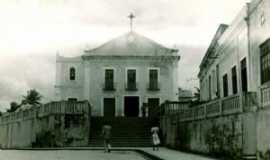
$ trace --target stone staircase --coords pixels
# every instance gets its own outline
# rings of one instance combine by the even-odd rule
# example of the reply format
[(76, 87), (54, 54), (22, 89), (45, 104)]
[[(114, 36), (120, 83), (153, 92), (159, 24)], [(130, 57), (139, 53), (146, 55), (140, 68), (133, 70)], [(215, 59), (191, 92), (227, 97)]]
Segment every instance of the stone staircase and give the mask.
[(91, 124), (90, 137), (89, 146), (92, 147), (103, 147), (103, 138), (101, 134), (102, 129), (102, 125), (103, 125), (105, 121), (110, 123), (112, 127), (112, 134), (111, 143), (113, 147), (149, 147), (152, 145), (151, 140), (151, 135), (150, 130), (152, 126), (154, 121), (153, 119), (145, 118), (131, 117), (133, 118), (121, 117), (106, 118), (102, 117), (92, 117), (91, 120)]

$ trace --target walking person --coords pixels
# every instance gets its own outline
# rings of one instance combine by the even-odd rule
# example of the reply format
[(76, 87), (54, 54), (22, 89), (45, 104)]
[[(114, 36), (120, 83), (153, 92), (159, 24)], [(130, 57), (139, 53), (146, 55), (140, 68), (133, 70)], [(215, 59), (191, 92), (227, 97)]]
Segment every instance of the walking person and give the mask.
[(143, 104), (141, 108), (142, 110), (142, 117), (146, 117), (146, 105), (148, 104), (144, 103)]
[(158, 152), (159, 149), (160, 139), (158, 135), (159, 129), (159, 127), (153, 127), (151, 128), (152, 136), (152, 141), (153, 147), (153, 151), (157, 150)]
[(111, 131), (112, 127), (108, 124), (110, 123), (105, 122), (102, 129), (102, 135), (104, 139), (104, 151), (110, 153), (111, 149), (111, 142), (110, 144), (111, 136)]

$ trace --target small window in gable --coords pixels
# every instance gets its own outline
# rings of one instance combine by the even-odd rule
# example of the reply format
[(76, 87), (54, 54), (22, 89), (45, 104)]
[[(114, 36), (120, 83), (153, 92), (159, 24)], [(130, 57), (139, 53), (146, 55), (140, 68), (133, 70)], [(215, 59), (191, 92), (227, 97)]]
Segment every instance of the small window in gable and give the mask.
[(73, 67), (71, 68), (70, 69), (70, 80), (75, 80), (76, 75), (76, 71), (74, 67)]

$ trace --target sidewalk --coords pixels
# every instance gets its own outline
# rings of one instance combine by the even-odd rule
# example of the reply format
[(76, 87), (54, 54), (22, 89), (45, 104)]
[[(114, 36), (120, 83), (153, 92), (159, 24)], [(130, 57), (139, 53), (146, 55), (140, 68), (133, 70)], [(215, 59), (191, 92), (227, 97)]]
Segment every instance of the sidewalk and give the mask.
[[(112, 149), (112, 153), (122, 151), (126, 151), (139, 150), (151, 155), (158, 157), (163, 160), (218, 160), (213, 158), (212, 158), (196, 154), (188, 153), (174, 150), (163, 147), (161, 147), (160, 146), (159, 151), (154, 151), (153, 152), (152, 147), (113, 147)], [(10, 150), (28, 150), (32, 151), (37, 150), (35, 151), (42, 150), (49, 150), (54, 151), (61, 150), (66, 151), (64, 150), (77, 151), (88, 151), (86, 150), (93, 151), (103, 151), (103, 147), (66, 147), (62, 148), (27, 148), (7, 149)], [(108, 154), (104, 154), (103, 152), (99, 152), (102, 153), (105, 155), (110, 155)]]
[(162, 159), (167, 160), (217, 160), (215, 159), (206, 157), (194, 154), (181, 152), (179, 151), (173, 150), (166, 148), (162, 147), (158, 150), (160, 151), (153, 151), (152, 148), (138, 148), (141, 150), (148, 153), (156, 156)]

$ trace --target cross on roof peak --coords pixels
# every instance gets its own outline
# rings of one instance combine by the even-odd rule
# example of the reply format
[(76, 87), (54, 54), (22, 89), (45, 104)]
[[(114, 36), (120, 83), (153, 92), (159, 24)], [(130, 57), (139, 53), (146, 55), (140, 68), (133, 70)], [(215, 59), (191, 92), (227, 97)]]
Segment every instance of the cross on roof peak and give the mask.
[(128, 17), (130, 20), (130, 31), (132, 31), (133, 27), (132, 29), (133, 25), (133, 20), (135, 17), (136, 16), (132, 13), (130, 13)]

